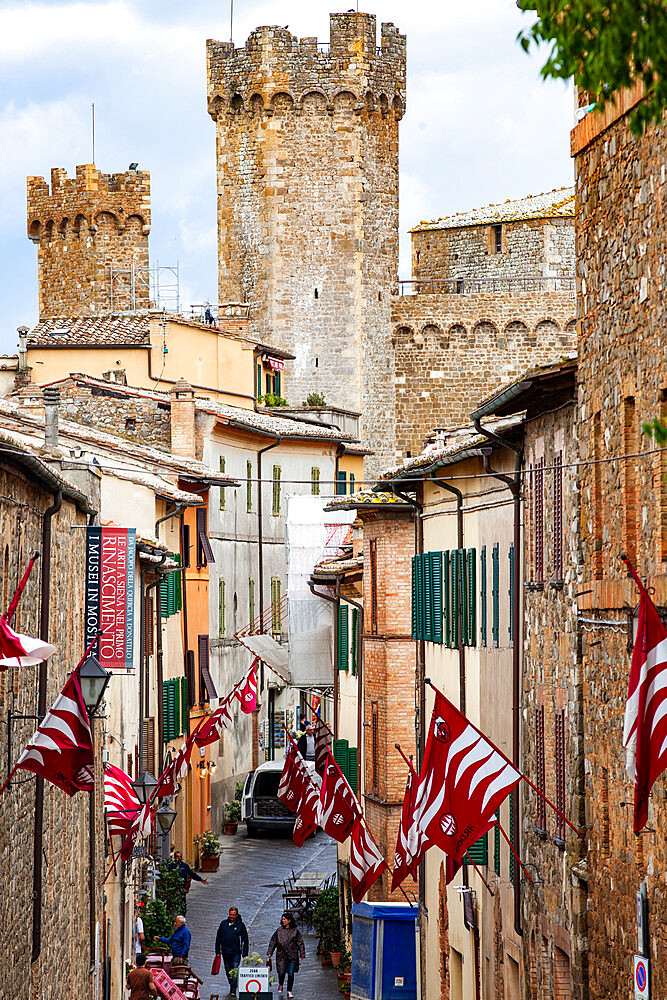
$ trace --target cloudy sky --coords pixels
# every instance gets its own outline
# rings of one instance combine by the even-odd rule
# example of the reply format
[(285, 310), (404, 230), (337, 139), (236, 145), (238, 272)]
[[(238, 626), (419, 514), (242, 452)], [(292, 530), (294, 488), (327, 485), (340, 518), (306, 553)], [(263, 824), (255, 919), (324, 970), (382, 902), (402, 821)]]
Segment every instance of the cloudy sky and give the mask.
[[(25, 176), (48, 175), (53, 165), (68, 169), (91, 160), (90, 113), (92, 100), (96, 109), (96, 163), (105, 172), (123, 171), (132, 160), (151, 170), (152, 196), (151, 256), (153, 263), (180, 264), (182, 304), (216, 301), (214, 126), (206, 111), (205, 40), (210, 37), (226, 40), (230, 37), (230, 0), (41, 0), (0, 0), (0, 279), (0, 353), (15, 351), (17, 326), (37, 319), (36, 248), (25, 237)], [(411, 3), (380, 1), (364, 5), (382, 21), (393, 21), (408, 37), (407, 111), (400, 128), (402, 275), (409, 276), (408, 228), (419, 220), (563, 186), (572, 182), (569, 142), (573, 95), (565, 84), (541, 82), (539, 56), (527, 57), (516, 42), (516, 34), (530, 19), (510, 0), (415, 0)], [(295, 34), (328, 40), (328, 15), (333, 6), (320, 0), (234, 0), (233, 39), (240, 46), (255, 25), (286, 24)]]

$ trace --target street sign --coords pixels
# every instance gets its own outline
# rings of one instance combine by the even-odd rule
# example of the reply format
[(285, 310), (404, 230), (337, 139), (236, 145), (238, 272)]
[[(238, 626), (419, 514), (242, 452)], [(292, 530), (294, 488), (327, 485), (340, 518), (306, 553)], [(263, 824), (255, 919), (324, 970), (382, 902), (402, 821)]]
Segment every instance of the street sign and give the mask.
[(257, 967), (247, 966), (241, 966), (238, 971), (238, 990), (239, 996), (268, 993), (269, 989), (269, 971), (268, 967), (262, 966)]
[(635, 1000), (648, 1000), (650, 997), (649, 980), (649, 960), (642, 956), (634, 955), (634, 994)]

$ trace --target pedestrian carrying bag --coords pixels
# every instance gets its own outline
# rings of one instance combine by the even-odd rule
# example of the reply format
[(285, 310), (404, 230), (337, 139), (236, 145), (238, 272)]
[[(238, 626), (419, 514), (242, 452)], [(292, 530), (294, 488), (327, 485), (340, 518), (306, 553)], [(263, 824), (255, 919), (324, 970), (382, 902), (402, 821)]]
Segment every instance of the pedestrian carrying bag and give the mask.
[(220, 973), (221, 963), (221, 954), (216, 954), (214, 958), (212, 966), (211, 975), (217, 975)]

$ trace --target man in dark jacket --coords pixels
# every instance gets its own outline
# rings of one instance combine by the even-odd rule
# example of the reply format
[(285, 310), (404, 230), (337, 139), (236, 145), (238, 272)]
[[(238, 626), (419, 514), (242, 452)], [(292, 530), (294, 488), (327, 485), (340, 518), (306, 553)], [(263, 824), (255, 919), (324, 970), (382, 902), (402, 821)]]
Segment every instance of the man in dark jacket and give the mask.
[(247, 956), (249, 947), (247, 930), (240, 916), (236, 907), (230, 907), (228, 919), (222, 921), (217, 932), (215, 947), (216, 954), (221, 954), (230, 986), (230, 995), (236, 995), (237, 976), (231, 976), (231, 970), (240, 968), (241, 958)]
[(305, 760), (313, 761), (315, 758), (315, 743), (314, 730), (312, 724), (307, 723), (303, 732), (297, 742), (297, 748)]

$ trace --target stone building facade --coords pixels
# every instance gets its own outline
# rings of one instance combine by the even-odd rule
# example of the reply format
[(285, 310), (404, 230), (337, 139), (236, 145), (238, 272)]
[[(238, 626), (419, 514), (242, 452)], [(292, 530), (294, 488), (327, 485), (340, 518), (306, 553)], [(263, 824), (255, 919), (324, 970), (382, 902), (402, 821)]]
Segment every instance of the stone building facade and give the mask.
[(87, 316), (103, 313), (149, 308), (148, 265), (148, 235), (150, 231), (150, 172), (130, 169), (122, 174), (103, 174), (92, 164), (77, 166), (75, 177), (68, 178), (65, 169), (55, 168), (51, 170), (51, 186), (43, 177), (29, 176), (27, 180), (27, 235), (38, 247), (39, 318)]
[(241, 50), (226, 42), (208, 40), (208, 109), (216, 124), (220, 301), (250, 302), (252, 331), (266, 342), (284, 344), (297, 356), (290, 369), (291, 401), (298, 403), (310, 392), (317, 391), (337, 406), (362, 411), (362, 438), (375, 450), (379, 464), (393, 458), (393, 358), (390, 331), (390, 297), (398, 276), (398, 125), (405, 108), (405, 39), (392, 24), (382, 24), (381, 45), (377, 45), (375, 16), (350, 12), (331, 15), (330, 43), (322, 47), (315, 38), (298, 39), (285, 28), (264, 27), (254, 30)]
[(399, 283), (399, 294), (392, 297), (392, 334), (395, 363), (396, 458), (419, 455), (426, 437), (436, 425), (450, 428), (467, 423), (470, 408), (491, 391), (533, 365), (551, 361), (576, 346), (574, 266), (574, 210), (572, 189), (566, 189), (472, 211), (415, 227), (412, 231), (413, 280)]
[[(580, 351), (579, 369), (580, 467), (582, 584), (579, 606), (583, 615), (601, 623), (583, 637), (583, 668), (586, 726), (587, 825), (589, 833), (589, 901), (590, 997), (618, 997), (619, 983), (631, 983), (636, 942), (636, 892), (644, 881), (647, 886), (652, 992), (657, 997), (667, 992), (667, 902), (665, 884), (667, 869), (667, 778), (660, 777), (651, 792), (648, 827), (636, 837), (632, 832), (633, 789), (625, 773), (621, 738), (630, 664), (628, 618), (638, 601), (636, 587), (627, 579), (620, 555), (624, 550), (653, 590), (652, 599), (663, 614), (667, 604), (666, 457), (642, 431), (642, 423), (667, 414), (667, 346), (664, 335), (666, 316), (664, 265), (667, 254), (664, 202), (667, 191), (667, 131), (664, 124), (650, 127), (640, 139), (630, 133), (628, 112), (641, 97), (641, 91), (623, 93), (604, 113), (588, 115), (571, 133), (576, 185)], [(634, 459), (638, 452), (654, 452)]]
[[(4, 889), (0, 903), (0, 920), (5, 930), (0, 958), (0, 993), (15, 1000), (61, 1000), (65, 997), (95, 998), (101, 994), (103, 969), (102, 938), (104, 929), (101, 876), (104, 866), (101, 760), (102, 732), (96, 722), (96, 794), (77, 793), (71, 797), (49, 782), (44, 782), (41, 880), (35, 883), (35, 821), (36, 777), (21, 769), (3, 793), (0, 812), (0, 875)], [(49, 709), (84, 650), (83, 628), (85, 540), (87, 497), (63, 483), (33, 454), (13, 448), (10, 456), (5, 445), (0, 449), (0, 550), (3, 612), (7, 606), (34, 550), (49, 558), (43, 547), (43, 516), (62, 487), (62, 506), (52, 519), (49, 639), (58, 649), (47, 665), (46, 704)], [(7, 733), (11, 730), (13, 764), (38, 725), (34, 718), (14, 717), (38, 715), (38, 666), (0, 671), (0, 754), (4, 763), (8, 758)], [(18, 630), (37, 637), (40, 633), (41, 599), (40, 562), (34, 568), (11, 625)], [(91, 807), (96, 831), (91, 899), (89, 819)], [(35, 900), (41, 901), (41, 919), (37, 919), (41, 942), (32, 933), (35, 917)]]

